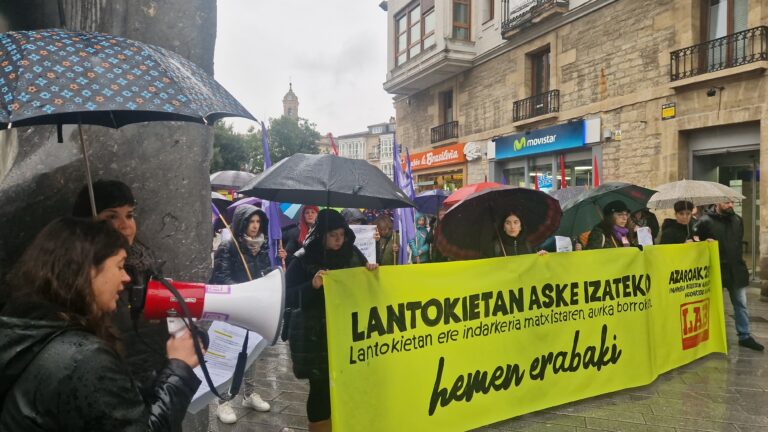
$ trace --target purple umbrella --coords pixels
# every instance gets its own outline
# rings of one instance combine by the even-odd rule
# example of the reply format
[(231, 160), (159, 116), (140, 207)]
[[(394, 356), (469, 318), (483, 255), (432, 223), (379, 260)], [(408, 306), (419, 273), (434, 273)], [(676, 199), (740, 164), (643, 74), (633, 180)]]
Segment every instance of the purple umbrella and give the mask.
[(246, 204), (255, 206), (261, 209), (261, 204), (262, 200), (258, 198), (250, 197), (235, 202), (226, 208), (226, 212), (225, 219), (228, 221), (226, 222), (231, 224), (234, 213), (237, 207), (241, 206)]

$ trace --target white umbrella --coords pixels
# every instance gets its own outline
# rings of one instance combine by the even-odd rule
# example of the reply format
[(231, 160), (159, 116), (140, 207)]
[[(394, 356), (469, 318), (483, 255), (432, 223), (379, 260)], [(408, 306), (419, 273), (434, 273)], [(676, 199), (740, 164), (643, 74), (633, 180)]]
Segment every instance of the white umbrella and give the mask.
[(689, 180), (683, 180), (664, 184), (657, 187), (657, 191), (650, 199), (647, 204), (648, 207), (657, 208), (673, 208), (675, 203), (679, 201), (690, 201), (695, 206), (707, 205), (731, 201), (739, 201), (746, 198), (736, 191), (729, 187), (716, 182)]

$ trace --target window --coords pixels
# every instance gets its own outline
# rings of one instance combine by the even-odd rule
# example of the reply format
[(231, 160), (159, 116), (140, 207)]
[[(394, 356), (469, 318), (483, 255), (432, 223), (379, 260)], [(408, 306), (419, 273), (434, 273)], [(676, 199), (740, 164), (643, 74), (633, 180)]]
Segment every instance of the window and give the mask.
[[(706, 42), (746, 30), (748, 26), (748, 0), (704, 0), (702, 4), (702, 37)], [(744, 48), (743, 44), (733, 44), (729, 43), (724, 47), (715, 47), (708, 54), (708, 70), (715, 70), (722, 69), (723, 63), (731, 63), (734, 56), (738, 58), (743, 55)]]
[(452, 37), (455, 39), (470, 41), (470, 18), (471, 14), (470, 5), (470, 0), (453, 0), (453, 22)]
[(495, 0), (482, 0), (482, 21), (484, 24), (494, 19), (494, 6)]
[(405, 8), (395, 17), (396, 31), (396, 62), (398, 66), (435, 44), (435, 24), (434, 1), (425, 0), (421, 0), (411, 4)]
[(547, 48), (543, 50), (530, 55), (531, 69), (531, 95), (538, 95), (549, 91), (550, 61), (550, 51), (548, 46)]
[(348, 140), (340, 141), (339, 146), (339, 150), (340, 156), (346, 157), (354, 159), (365, 159), (364, 154), (364, 150), (365, 146), (364, 142), (358, 139)]
[(385, 173), (390, 179), (393, 179), (393, 163), (391, 162), (382, 162), (380, 166), (381, 171)]
[(452, 122), (454, 120), (453, 113), (453, 93), (454, 92), (450, 91), (440, 93), (441, 120), (443, 124)]
[(381, 160), (393, 160), (393, 139), (391, 135), (380, 138), (381, 153)]

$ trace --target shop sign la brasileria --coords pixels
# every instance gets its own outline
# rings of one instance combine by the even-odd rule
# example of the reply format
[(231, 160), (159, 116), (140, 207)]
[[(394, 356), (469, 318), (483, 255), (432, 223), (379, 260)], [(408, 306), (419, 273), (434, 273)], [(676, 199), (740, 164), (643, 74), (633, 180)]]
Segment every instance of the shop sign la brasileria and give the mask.
[(411, 170), (415, 171), (438, 167), (463, 163), (467, 161), (464, 151), (464, 143), (455, 144), (423, 152), (415, 153), (410, 155)]

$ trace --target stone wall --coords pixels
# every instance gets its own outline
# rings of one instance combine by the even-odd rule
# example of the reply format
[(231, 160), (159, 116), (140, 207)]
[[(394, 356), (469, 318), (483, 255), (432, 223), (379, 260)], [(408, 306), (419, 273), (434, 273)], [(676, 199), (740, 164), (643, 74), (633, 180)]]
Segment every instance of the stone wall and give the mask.
[[(205, 281), (209, 277), (211, 248), (209, 162), (212, 150), (213, 133), (209, 127), (195, 124), (166, 122), (130, 125), (117, 130), (99, 127), (84, 127), (94, 178), (119, 179), (131, 186), (137, 199), (138, 239), (149, 246), (165, 263), (165, 274), (181, 280)], [(14, 151), (0, 153), (0, 167), (11, 167), (0, 172), (0, 265), (1, 278), (37, 232), (53, 218), (70, 214), (73, 198), (85, 181), (84, 168), (76, 129), (68, 126), (64, 131), (64, 144), (56, 143), (55, 126), (39, 126), (0, 133), (2, 144), (17, 133), (18, 141)], [(212, 74), (216, 26), (216, 0), (63, 0), (65, 27), (110, 33), (158, 45), (183, 55)], [(47, 0), (3, 2), (1, 10), (13, 30), (62, 27), (55, 2)], [(208, 418), (207, 409), (195, 416), (187, 416), (184, 431), (206, 431)]]

